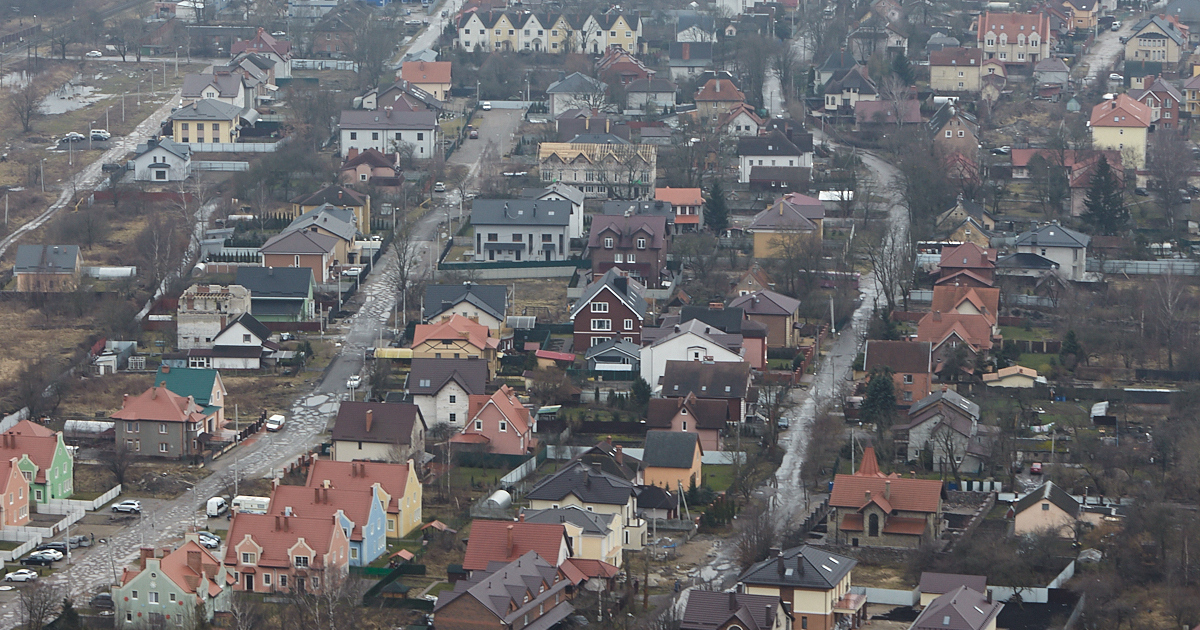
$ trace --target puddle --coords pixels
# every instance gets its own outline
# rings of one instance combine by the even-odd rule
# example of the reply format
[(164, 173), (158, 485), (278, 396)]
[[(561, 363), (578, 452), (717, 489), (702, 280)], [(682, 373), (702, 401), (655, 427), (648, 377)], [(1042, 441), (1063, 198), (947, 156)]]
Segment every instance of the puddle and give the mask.
[(85, 85), (79, 85), (81, 78), (77, 76), (62, 86), (54, 90), (45, 97), (39, 107), (40, 112), (45, 115), (53, 115), (60, 114), (81, 109), (101, 99), (103, 95), (97, 94), (95, 88)]
[(24, 86), (29, 80), (27, 75), (23, 72), (11, 72), (4, 75), (0, 75), (0, 87), (5, 87), (12, 89)]

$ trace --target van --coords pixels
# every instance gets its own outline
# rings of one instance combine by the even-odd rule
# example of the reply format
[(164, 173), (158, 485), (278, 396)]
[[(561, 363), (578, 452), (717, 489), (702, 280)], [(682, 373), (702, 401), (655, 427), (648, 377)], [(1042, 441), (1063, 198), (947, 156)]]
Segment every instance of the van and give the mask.
[(254, 514), (266, 514), (271, 500), (267, 497), (239, 495), (234, 498), (231, 505), (231, 509), (235, 512)]
[(215, 517), (219, 516), (228, 510), (228, 504), (223, 497), (212, 497), (207, 501), (206, 508), (206, 515), (209, 517)]
[(274, 414), (269, 417), (266, 422), (265, 425), (266, 430), (272, 432), (278, 431), (282, 429), (285, 423), (286, 417), (280, 414)]

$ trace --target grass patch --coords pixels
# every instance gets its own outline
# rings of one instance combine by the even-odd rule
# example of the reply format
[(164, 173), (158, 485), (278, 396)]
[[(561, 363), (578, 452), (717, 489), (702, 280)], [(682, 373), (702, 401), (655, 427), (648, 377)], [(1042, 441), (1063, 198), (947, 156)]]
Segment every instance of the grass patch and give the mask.
[(25, 543), (17, 541), (12, 541), (0, 540), (0, 550), (11, 551), (15, 549)]
[(733, 465), (706, 465), (702, 467), (703, 481), (715, 492), (724, 492), (729, 488), (733, 481)]
[(107, 491), (89, 491), (87, 492), (74, 492), (70, 498), (72, 500), (87, 501), (91, 501), (96, 499)]
[(1044, 340), (1055, 340), (1055, 337), (1049, 329), (1037, 327), (1033, 327), (1027, 331), (1024, 327), (1010, 326), (1000, 326), (1001, 334), (1005, 340), (1043, 341)]
[(450, 591), (454, 589), (455, 585), (447, 581), (443, 581), (433, 586), (426, 594), (436, 596), (444, 591)]
[(1026, 367), (1032, 368), (1036, 370), (1041, 374), (1047, 374), (1051, 369), (1051, 361), (1057, 362), (1057, 355), (1029, 353), (1023, 353), (1018, 357), (1017, 364)]

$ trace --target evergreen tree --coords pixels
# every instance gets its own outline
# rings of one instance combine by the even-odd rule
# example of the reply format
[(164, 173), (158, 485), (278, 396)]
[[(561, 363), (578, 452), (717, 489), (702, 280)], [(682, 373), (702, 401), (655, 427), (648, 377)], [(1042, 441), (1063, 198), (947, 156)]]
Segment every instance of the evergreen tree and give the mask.
[(1069, 330), (1063, 340), (1060, 350), (1060, 357), (1062, 364), (1069, 369), (1073, 369), (1080, 359), (1085, 357), (1083, 348), (1074, 330)]
[(710, 188), (708, 198), (705, 202), (705, 223), (713, 232), (718, 234), (727, 228), (729, 219), (726, 195), (720, 180), (718, 178)]
[(1114, 235), (1125, 229), (1130, 220), (1130, 214), (1126, 206), (1115, 176), (1105, 156), (1101, 155), (1092, 173), (1085, 202), (1085, 209), (1081, 217), (1083, 221), (1092, 227), (1095, 232), (1104, 235)]
[(894, 57), (892, 63), (892, 73), (898, 78), (903, 81), (905, 85), (912, 85), (914, 82), (913, 72), (910, 64), (905, 54), (901, 52)]
[(872, 371), (860, 411), (860, 420), (866, 423), (874, 423), (881, 429), (890, 428), (895, 418), (896, 412), (895, 389), (891, 369), (884, 367), (880, 367)]
[(78, 612), (74, 609), (72, 601), (68, 598), (64, 598), (59, 616), (53, 625), (58, 630), (81, 630), (83, 626)]
[(645, 380), (640, 378), (631, 386), (631, 395), (639, 410), (645, 410), (651, 397), (651, 387)]

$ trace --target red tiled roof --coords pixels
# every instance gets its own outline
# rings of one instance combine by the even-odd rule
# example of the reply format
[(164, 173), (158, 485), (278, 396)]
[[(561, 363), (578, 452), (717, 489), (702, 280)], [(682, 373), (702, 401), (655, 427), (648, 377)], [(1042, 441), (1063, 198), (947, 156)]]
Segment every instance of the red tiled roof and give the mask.
[(392, 496), (387, 509), (388, 513), (397, 513), (399, 509), (399, 500), (405, 495), (409, 472), (409, 464), (366, 462), (340, 462), (329, 460), (316, 460), (310, 469), (306, 484), (309, 488), (321, 486), (328, 480), (330, 488), (344, 490), (361, 491), (371, 488), (372, 484), (379, 483), (384, 491)]
[(46, 470), (52, 466), (58, 443), (57, 433), (47, 428), (27, 420), (22, 420), (11, 429), (0, 435), (0, 460), (6, 462), (15, 457), (19, 460), (25, 454), (38, 468), (34, 483), (46, 483)]
[(882, 531), (886, 534), (921, 535), (925, 533), (927, 525), (925, 519), (889, 516)]
[(276, 487), (272, 493), (268, 514), (284, 515), (289, 508), (293, 516), (312, 518), (330, 518), (340, 510), (354, 525), (350, 540), (362, 541), (363, 527), (369, 519), (374, 493), (370, 490), (314, 488), (290, 485), (281, 485)]
[(200, 422), (205, 418), (200, 408), (191, 397), (184, 397), (170, 391), (164, 386), (156, 386), (148, 389), (141, 394), (134, 396), (126, 396), (123, 401), (123, 408), (110, 416), (114, 419), (135, 421), (144, 420), (166, 422)]
[(995, 266), (996, 253), (995, 249), (985, 249), (974, 243), (965, 243), (957, 246), (942, 250), (939, 264), (939, 268), (968, 268), (991, 269)]
[(954, 333), (977, 349), (990, 349), (993, 344), (991, 335), (992, 325), (986, 316), (980, 315), (966, 315), (952, 312), (948, 313), (930, 312), (923, 317), (918, 323), (917, 341), (929, 341), (936, 347)]
[(977, 41), (983, 42), (988, 31), (994, 32), (998, 36), (1002, 33), (1008, 34), (1010, 40), (1015, 41), (1019, 34), (1037, 33), (1044, 43), (1051, 35), (1049, 24), (1049, 16), (1045, 14), (996, 13), (988, 11), (979, 19), (977, 37)]
[(585, 581), (589, 578), (585, 573), (573, 564), (570, 558), (559, 567), (564, 576), (573, 584), (579, 584)]
[(593, 577), (597, 577), (605, 579), (612, 578), (619, 572), (618, 568), (610, 564), (599, 560), (579, 558), (568, 558), (563, 565), (564, 571), (566, 566), (571, 565), (589, 578)]
[(939, 278), (935, 281), (935, 285), (958, 284), (964, 284), (966, 279), (972, 280), (979, 284), (973, 286), (988, 287), (992, 285), (992, 281), (970, 269), (960, 269), (946, 276)]
[(955, 48), (945, 48), (935, 51), (929, 52), (929, 66), (949, 66), (953, 65), (971, 67), (971, 66), (978, 67), (982, 66), (982, 50), (978, 48), (974, 48), (957, 47)]
[[(462, 568), (469, 570), (485, 570), (491, 561), (512, 562), (531, 549), (553, 566), (559, 566), (566, 558), (559, 555), (566, 532), (562, 524), (529, 523), (517, 521), (475, 520), (472, 524)], [(511, 530), (511, 543), (509, 534)]]
[(448, 61), (427, 62), (423, 61), (403, 62), (401, 72), (401, 78), (411, 83), (422, 84), (434, 83), (439, 84), (451, 84), (451, 71), (452, 63)]
[(986, 288), (970, 286), (945, 284), (934, 286), (931, 311), (939, 311), (945, 313), (949, 313), (956, 310), (964, 302), (968, 302), (994, 322), (998, 313), (1000, 292), (999, 288)]
[(842, 531), (859, 532), (864, 530), (864, 522), (863, 515), (858, 513), (852, 514), (845, 514), (842, 519), (839, 528)]
[(536, 357), (558, 361), (568, 361), (572, 362), (576, 359), (576, 355), (571, 353), (559, 352), (544, 350), (538, 350), (534, 353)]
[(839, 474), (835, 479), (833, 490), (830, 497), (830, 506), (858, 510), (869, 502), (868, 492), (873, 496), (884, 497), (888, 483), (891, 487), (888, 501), (895, 511), (934, 513), (940, 507), (941, 482), (936, 480), (873, 477)]
[(1150, 107), (1130, 97), (1126, 94), (1120, 94), (1111, 100), (1105, 100), (1093, 107), (1090, 118), (1090, 127), (1148, 128), (1151, 123), (1152, 113)]
[(655, 189), (655, 200), (668, 202), (675, 206), (685, 206), (700, 205), (704, 203), (702, 188), (680, 188), (664, 187)]
[(459, 314), (455, 314), (437, 324), (423, 324), (415, 326), (413, 348), (429, 340), (454, 340), (466, 338), (470, 344), (482, 350), (498, 347), (498, 339), (489, 337), (489, 328)]
[[(286, 517), (277, 515), (265, 515), (237, 512), (233, 516), (228, 535), (224, 564), (230, 566), (238, 565), (237, 546), (248, 536), (263, 549), (256, 563), (257, 567), (286, 568), (292, 567), (292, 558), (289, 551), (301, 537), (314, 552), (314, 556), (310, 559), (310, 568), (324, 568), (324, 557), (329, 551), (335, 539), (344, 534), (333, 518)], [(245, 567), (239, 566), (238, 571), (245, 572)]]
[[(516, 434), (527, 434), (530, 429), (530, 418), (528, 410), (522, 405), (511, 388), (505, 385), (491, 395), (469, 395), (469, 415), (472, 420), (489, 404), (493, 404), (509, 422)], [(466, 434), (473, 430), (473, 423), (468, 423), (463, 433)]]
[(745, 96), (730, 79), (718, 79), (714, 78), (708, 80), (702, 88), (697, 92), (694, 100), (698, 103), (702, 101), (715, 102), (745, 102)]

